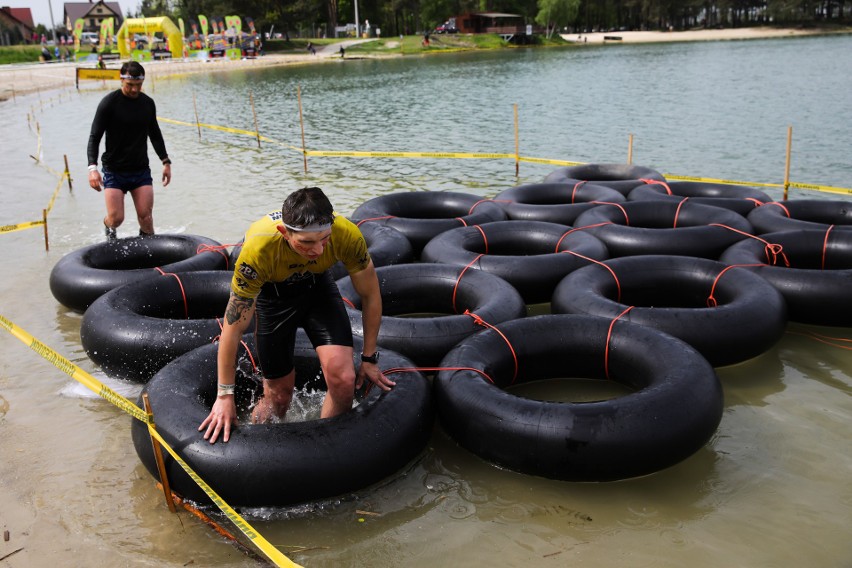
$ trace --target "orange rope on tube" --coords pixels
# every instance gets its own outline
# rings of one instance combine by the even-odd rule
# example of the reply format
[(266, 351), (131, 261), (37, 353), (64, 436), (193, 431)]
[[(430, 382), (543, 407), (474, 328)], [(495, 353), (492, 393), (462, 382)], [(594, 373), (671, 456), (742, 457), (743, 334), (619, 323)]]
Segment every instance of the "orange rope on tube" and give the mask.
[(360, 225), (366, 222), (371, 221), (376, 221), (385, 219), (389, 219), (396, 218), (396, 216), (390, 215), (386, 216), (378, 217), (364, 219), (359, 221), (356, 225), (356, 226), (360, 227)]
[(506, 343), (512, 355), (514, 363), (514, 371), (512, 380), (510, 384), (513, 384), (517, 378), (519, 369), (517, 354), (511, 343), (508, 339), (499, 329), (485, 321), (479, 316), (466, 310), (464, 314), (473, 318), (475, 324), (483, 326), (496, 332)]
[(400, 367), (398, 368), (393, 368), (382, 371), (385, 375), (390, 374), (410, 372), (429, 372), (452, 371), (471, 371), (477, 373), (494, 385), (494, 380), (483, 371), (472, 367)]
[(617, 207), (621, 211), (625, 218), (625, 222), (627, 226), (630, 226), (629, 218), (625, 209), (621, 204), (612, 202), (593, 201), (592, 204), (601, 205), (611, 205)]
[(686, 197), (680, 201), (677, 208), (675, 213), (674, 220), (673, 228), (677, 228), (677, 223), (680, 211), (682, 207), (686, 202), (690, 198)]
[(161, 275), (174, 277), (177, 281), (179, 285), (181, 292), (184, 306), (185, 314), (185, 319), (189, 319), (188, 301), (186, 293), (182, 282), (180, 278), (177, 274), (173, 273), (167, 273), (163, 271), (160, 267), (154, 267)]
[(467, 265), (463, 268), (458, 277), (454, 286), (452, 296), (452, 306), (454, 311), (458, 314), (458, 310), (456, 304), (456, 299), (458, 287), (460, 283), (461, 279), (467, 270), (478, 260), (484, 255), (481, 254), (476, 257)]
[(825, 262), (827, 250), (827, 246), (830, 233), (835, 225), (830, 225), (826, 231), (823, 245), (821, 265), (821, 269), (825, 271)]
[(784, 212), (788, 218), (792, 218), (789, 211), (786, 206), (778, 202), (770, 202), (766, 204), (768, 205), (772, 205), (780, 207)]
[(609, 365), (609, 355), (612, 332), (615, 322), (634, 308), (634, 306), (630, 306), (627, 308), (611, 321), (608, 330), (605, 349), (605, 375), (607, 379), (610, 379), (609, 370), (608, 363)]
[(575, 197), (576, 193), (581, 187), (582, 186), (588, 182), (584, 180), (580, 181), (574, 185), (572, 190), (571, 197), (571, 204), (575, 204)]
[(620, 303), (621, 299), (621, 289), (620, 282), (617, 276), (611, 267), (607, 265), (603, 262), (583, 255), (573, 251), (567, 250), (565, 251), (560, 251), (563, 253), (568, 253), (598, 265), (608, 270), (613, 277), (615, 281), (617, 288), (617, 296), (616, 301)]
[(640, 178), (639, 181), (641, 181), (648, 185), (660, 185), (664, 187), (668, 195), (674, 195), (670, 188), (670, 187), (666, 182), (658, 180), (644, 178)]

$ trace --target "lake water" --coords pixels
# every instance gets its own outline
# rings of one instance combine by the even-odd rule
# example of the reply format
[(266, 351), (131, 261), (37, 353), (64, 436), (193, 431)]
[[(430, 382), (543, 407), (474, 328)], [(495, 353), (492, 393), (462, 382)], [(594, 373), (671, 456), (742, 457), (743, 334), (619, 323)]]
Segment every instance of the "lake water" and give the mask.
[[(772, 183), (783, 182), (788, 125), (793, 127), (792, 179), (797, 182), (852, 187), (851, 35), (814, 38), (504, 51), (203, 74), (147, 82), (161, 117), (194, 123), (193, 93), (200, 121), (252, 130), (251, 92), (262, 134), (286, 145), (302, 146), (297, 87), (301, 87), (306, 146), (318, 150), (514, 153), (513, 103), (518, 105), (520, 154), (526, 156), (584, 162), (624, 162), (633, 133), (633, 162), (665, 173)], [(811, 331), (849, 339), (851, 330), (791, 325), (788, 334), (770, 351), (751, 361), (718, 370), (725, 392), (725, 412), (718, 432), (704, 448), (679, 465), (647, 477), (612, 483), (565, 483), (499, 470), (457, 447), (438, 427), (422, 458), (382, 484), (342, 498), (288, 509), (246, 511), (254, 527), (296, 561), (307, 566), (657, 566), (848, 566), (852, 560), (852, 483), (852, 356), (846, 351), (800, 335)], [(0, 543), (0, 557), (22, 547), (3, 566), (252, 566), (253, 562), (192, 517), (169, 513), (152, 478), (141, 465), (130, 442), (130, 418), (73, 381), (4, 332), (0, 338), (0, 523), (11, 539)], [(487, 197), (514, 185), (538, 181), (555, 166), (522, 163), (516, 179), (512, 160), (311, 158), (305, 174), (300, 154), (282, 145), (206, 130), (161, 123), (173, 163), (173, 185), (158, 188), (154, 222), (159, 233), (195, 233), (233, 244), (251, 221), (280, 204), (286, 191), (309, 183), (326, 187), (339, 211), (349, 214), (363, 199), (393, 191), (426, 190), (465, 191)], [(40, 93), (0, 104), (2, 225), (38, 220), (58, 181), (55, 175), (29, 158), (33, 155), (59, 171), (67, 154), (75, 186), (71, 194), (64, 185), (50, 217), (50, 252), (45, 253), (40, 228), (0, 235), (6, 256), (0, 276), (0, 313), (118, 391), (135, 399), (139, 386), (107, 378), (88, 360), (78, 340), (81, 317), (56, 303), (48, 288), (48, 272), (63, 254), (102, 239), (102, 197), (86, 186), (85, 147), (93, 111), (105, 91), (89, 87), (82, 92)], [(127, 220), (119, 236), (136, 234), (136, 220)], [(837, 198), (794, 189), (790, 197)]]

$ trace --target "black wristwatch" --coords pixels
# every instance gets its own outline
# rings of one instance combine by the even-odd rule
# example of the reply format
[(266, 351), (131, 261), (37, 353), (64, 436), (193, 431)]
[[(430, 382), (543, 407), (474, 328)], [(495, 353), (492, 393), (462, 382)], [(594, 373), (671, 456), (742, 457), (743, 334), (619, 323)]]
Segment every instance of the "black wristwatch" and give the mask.
[(361, 361), (374, 364), (377, 364), (379, 359), (380, 353), (381, 352), (377, 351), (371, 355), (369, 355), (362, 353), (361, 356)]

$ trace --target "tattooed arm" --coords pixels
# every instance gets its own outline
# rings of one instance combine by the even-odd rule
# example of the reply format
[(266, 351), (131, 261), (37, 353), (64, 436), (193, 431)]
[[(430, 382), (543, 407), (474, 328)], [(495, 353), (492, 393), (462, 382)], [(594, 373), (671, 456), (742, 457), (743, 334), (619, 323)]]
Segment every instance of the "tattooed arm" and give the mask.
[[(241, 297), (232, 291), (225, 313), (225, 319), (218, 350), (218, 384), (227, 386), (235, 384), (236, 357), (240, 340), (255, 312), (255, 299)], [(223, 443), (229, 440), (231, 428), (237, 424), (235, 399), (235, 395), (231, 392), (220, 392), (209, 415), (199, 426), (199, 431), (206, 429), (203, 439), (209, 439), (210, 443), (214, 443), (221, 433)]]

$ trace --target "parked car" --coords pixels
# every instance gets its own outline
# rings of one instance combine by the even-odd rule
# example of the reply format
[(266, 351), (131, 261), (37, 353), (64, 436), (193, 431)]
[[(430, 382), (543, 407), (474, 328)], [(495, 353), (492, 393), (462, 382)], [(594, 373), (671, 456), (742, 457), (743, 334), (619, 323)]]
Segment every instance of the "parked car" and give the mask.
[(81, 37), (81, 45), (97, 45), (99, 42), (99, 34), (94, 32), (82, 32)]
[(435, 28), (434, 33), (439, 34), (453, 34), (458, 33), (458, 29), (453, 25), (449, 23), (445, 23)]

